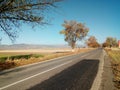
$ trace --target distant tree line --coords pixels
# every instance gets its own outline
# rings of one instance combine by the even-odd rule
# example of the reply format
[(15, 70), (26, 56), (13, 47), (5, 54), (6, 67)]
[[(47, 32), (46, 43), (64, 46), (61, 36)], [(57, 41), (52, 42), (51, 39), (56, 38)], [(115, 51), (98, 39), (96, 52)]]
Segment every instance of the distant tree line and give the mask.
[[(77, 22), (78, 21), (72, 20), (70, 21), (63, 21), (65, 22), (61, 25), (64, 27), (64, 30), (62, 30), (61, 29), (60, 34), (63, 34), (65, 38), (64, 39), (67, 43), (68, 41), (68, 43), (71, 47), (73, 50), (76, 46), (76, 42), (79, 41), (83, 40), (87, 35), (88, 37), (87, 33), (88, 35), (89, 30), (85, 25), (85, 24)], [(114, 47), (118, 47), (118, 42), (116, 38), (111, 37), (107, 37), (104, 43), (102, 44), (100, 44), (97, 40), (95, 36), (91, 36), (85, 41), (87, 42), (85, 42), (87, 46), (91, 48), (106, 47), (111, 47), (109, 48)]]
[(107, 37), (105, 41), (102, 45), (104, 47), (111, 47), (109, 48), (114, 47), (118, 47), (118, 40), (115, 38), (111, 37)]

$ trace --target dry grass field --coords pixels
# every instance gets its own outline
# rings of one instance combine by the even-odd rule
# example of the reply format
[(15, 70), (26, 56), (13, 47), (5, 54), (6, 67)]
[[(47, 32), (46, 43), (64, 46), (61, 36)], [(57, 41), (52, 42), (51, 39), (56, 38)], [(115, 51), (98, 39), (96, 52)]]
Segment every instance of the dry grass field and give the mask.
[(72, 49), (68, 49), (64, 48), (65, 49), (48, 49), (42, 50), (44, 49), (40, 50), (41, 49), (33, 50), (4, 50), (0, 51), (0, 70), (2, 70), (16, 67), (29, 64), (35, 63), (51, 59), (67, 55), (75, 54), (83, 52), (86, 52), (92, 50), (92, 49), (85, 48), (81, 49), (76, 49), (73, 53)]
[(112, 69), (114, 76), (114, 80), (113, 80), (115, 84), (115, 85), (119, 90), (120, 88), (120, 49), (108, 49), (106, 50), (111, 59), (111, 63)]

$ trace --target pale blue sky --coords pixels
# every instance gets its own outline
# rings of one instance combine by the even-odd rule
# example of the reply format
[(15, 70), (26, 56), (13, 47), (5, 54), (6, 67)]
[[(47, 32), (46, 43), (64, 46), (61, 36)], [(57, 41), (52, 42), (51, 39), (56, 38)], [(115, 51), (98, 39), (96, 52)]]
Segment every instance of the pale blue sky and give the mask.
[[(100, 43), (104, 42), (106, 37), (110, 36), (115, 37), (118, 39), (120, 39), (120, 0), (65, 0), (62, 2), (58, 3), (59, 8), (55, 9), (55, 11), (47, 13), (51, 20), (52, 19), (50, 23), (51, 25), (46, 26), (42, 26), (41, 28), (36, 26), (35, 31), (28, 25), (23, 25), (21, 28), (22, 31), (19, 32), (19, 38), (17, 38), (15, 44), (25, 43), (26, 44), (66, 44), (66, 42), (64, 40), (64, 36), (59, 34), (60, 30), (62, 30), (63, 29), (62, 24), (64, 21), (65, 20), (75, 20), (78, 22), (86, 23), (86, 26), (90, 29), (89, 31), (89, 35), (91, 35), (95, 36)], [(3, 39), (2, 44), (11, 44), (11, 42), (5, 35)], [(58, 12), (55, 12), (56, 11)]]

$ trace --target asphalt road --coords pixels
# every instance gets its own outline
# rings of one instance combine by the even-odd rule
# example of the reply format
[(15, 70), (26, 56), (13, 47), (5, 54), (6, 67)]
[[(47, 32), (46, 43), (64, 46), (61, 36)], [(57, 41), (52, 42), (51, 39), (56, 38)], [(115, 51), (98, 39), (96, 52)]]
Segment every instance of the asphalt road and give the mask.
[(13, 69), (3, 72), (0, 73), (0, 90), (90, 90), (91, 87), (96, 76), (98, 70), (101, 54), (102, 56), (103, 50), (99, 48), (95, 50), (80, 54), (69, 56), (64, 57), (51, 60), (44, 62), (26, 66)]

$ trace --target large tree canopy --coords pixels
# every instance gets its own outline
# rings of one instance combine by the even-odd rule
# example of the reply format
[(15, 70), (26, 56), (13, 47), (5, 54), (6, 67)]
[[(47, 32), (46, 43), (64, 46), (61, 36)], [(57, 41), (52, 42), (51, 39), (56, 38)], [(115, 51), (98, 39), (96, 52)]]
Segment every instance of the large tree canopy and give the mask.
[(96, 37), (94, 36), (90, 36), (87, 41), (86, 43), (88, 47), (91, 47), (95, 48), (100, 46), (100, 45), (97, 41)]
[(62, 0), (0, 0), (0, 30), (4, 32), (4, 33), (8, 35), (11, 40), (14, 40), (16, 36), (16, 27), (18, 27), (22, 24), (20, 23), (32, 23), (32, 26), (34, 22), (34, 24), (38, 24), (42, 25), (46, 23), (45, 19), (44, 19), (46, 15), (46, 12), (52, 8), (50, 7), (55, 7), (55, 3), (60, 1)]
[(74, 49), (75, 47), (76, 41), (81, 40), (86, 36), (89, 30), (90, 29), (86, 28), (86, 26), (84, 24), (76, 22), (77, 21), (64, 21), (63, 27), (66, 28), (59, 33), (66, 35), (65, 36), (65, 41), (69, 43), (68, 44)]
[(107, 37), (105, 42), (103, 43), (103, 47), (118, 47), (118, 42), (116, 38), (111, 37)]

